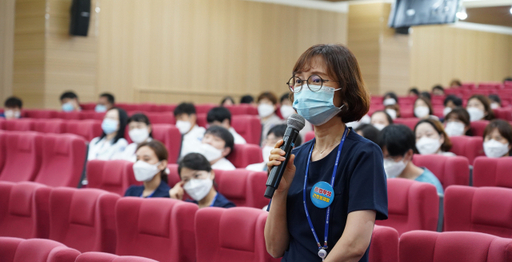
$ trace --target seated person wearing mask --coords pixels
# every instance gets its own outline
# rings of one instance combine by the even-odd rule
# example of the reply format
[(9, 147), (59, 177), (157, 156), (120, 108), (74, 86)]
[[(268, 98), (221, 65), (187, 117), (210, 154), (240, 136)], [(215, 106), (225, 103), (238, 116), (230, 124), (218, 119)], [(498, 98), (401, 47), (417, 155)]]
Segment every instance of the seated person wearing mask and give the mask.
[(276, 143), (283, 138), (287, 125), (282, 123), (281, 125), (277, 125), (271, 128), (263, 142), (262, 153), (263, 161), (265, 162), (259, 163), (251, 164), (246, 167), (247, 170), (256, 171), (267, 171), (267, 163), (269, 160), (270, 154)]
[(123, 152), (115, 155), (112, 159), (120, 159), (129, 161), (136, 162), (136, 151), (140, 144), (147, 142), (152, 141), (152, 128), (148, 117), (141, 113), (137, 113), (129, 117), (127, 122), (128, 124), (129, 131), (128, 133), (130, 138), (133, 143), (129, 144)]
[(384, 95), (383, 100), (383, 105), (385, 106), (398, 104), (398, 100), (399, 102), (397, 95), (393, 92), (388, 92)]
[(2, 117), (6, 119), (17, 119), (21, 118), (22, 101), (19, 98), (15, 97), (10, 97), (5, 101), (4, 106), (4, 113), (0, 114), (0, 117)]
[(178, 167), (178, 171), (181, 181), (174, 186), (169, 192), (170, 198), (182, 200), (185, 192), (192, 198), (194, 203), (198, 204), (199, 208), (208, 207), (217, 207), (226, 208), (235, 207), (235, 204), (228, 200), (221, 194), (216, 191), (214, 184), (215, 174), (207, 159), (203, 155), (196, 153), (190, 153), (180, 160)]
[(450, 113), (453, 109), (457, 107), (461, 107), (463, 103), (462, 99), (454, 95), (450, 94), (444, 99), (444, 105), (443, 116), (446, 117), (448, 113)]
[(375, 127), (371, 124), (360, 124), (355, 130), (356, 133), (365, 138), (377, 144), (378, 136), (380, 131)]
[(228, 96), (224, 97), (221, 101), (220, 106), (231, 106), (235, 105), (235, 103), (234, 99), (230, 96)]
[(184, 156), (191, 152), (195, 152), (200, 145), (206, 129), (197, 125), (197, 118), (195, 106), (191, 103), (181, 103), (176, 107), (174, 111), (174, 115), (176, 120), (176, 126), (179, 130), (182, 135), (182, 146), (180, 156)]
[(474, 95), (469, 98), (466, 108), (466, 109), (470, 116), (470, 120), (471, 122), (481, 120), (491, 120), (495, 119), (493, 111), (490, 106), (490, 100), (486, 97), (482, 95)]
[(124, 138), (125, 130), (127, 123), (128, 116), (124, 110), (119, 108), (113, 108), (107, 112), (101, 126), (103, 131), (102, 135), (93, 139), (89, 144), (88, 160), (113, 160), (117, 154), (122, 154), (125, 149), (128, 145), (128, 143)]
[(115, 101), (115, 99), (113, 95), (109, 93), (104, 93), (100, 95), (99, 98), (98, 102), (95, 108), (95, 111), (99, 113), (105, 112), (109, 110), (114, 107)]
[(252, 106), (256, 105), (254, 103), (254, 99), (252, 95), (245, 95), (243, 96), (242, 96), (240, 100), (240, 104), (245, 104), (254, 105)]
[[(290, 100), (290, 95), (287, 91), (287, 93), (283, 94), (280, 99), (280, 105), (281, 103), (280, 111), (281, 115), (285, 121), (291, 116), (291, 115), (296, 113), (295, 110), (292, 105), (293, 100)], [(307, 133), (313, 131), (313, 126), (306, 119), (306, 123), (303, 129), (299, 131), (300, 136), (302, 140), (304, 140)]]
[(410, 88), (408, 92), (408, 96), (416, 96), (416, 97), (420, 95), (418, 94), (420, 94), (418, 89), (415, 87), (411, 87), (413, 88)]
[(445, 126), (445, 131), (448, 136), (461, 136), (465, 135), (468, 136), (472, 136), (470, 124), (470, 117), (468, 112), (462, 107), (455, 107), (451, 112), (446, 115), (444, 120)]
[(483, 137), (484, 139), (483, 145), (484, 151), (487, 157), (491, 158), (495, 158), (512, 156), (512, 127), (509, 122), (502, 120), (498, 119), (490, 122), (484, 131)]
[(170, 197), (169, 194), (170, 187), (168, 185), (168, 175), (166, 172), (167, 166), (168, 152), (164, 145), (160, 142), (155, 140), (154, 140), (140, 144), (136, 152), (136, 162), (133, 166), (134, 175), (136, 180), (144, 184), (140, 186), (130, 186), (125, 193), (125, 196), (129, 196), (146, 198), (155, 197)]
[(423, 119), (417, 123), (414, 130), (416, 138), (416, 147), (420, 154), (424, 155), (433, 154), (438, 154), (446, 156), (455, 156), (455, 154), (451, 152), (447, 152), (452, 148), (452, 144), (448, 135), (446, 134), (442, 125), (438, 120), (432, 119)]
[(273, 126), (284, 123), (284, 121), (278, 117), (275, 113), (277, 106), (277, 98), (273, 93), (269, 92), (265, 92), (260, 94), (257, 100), (258, 106), (258, 112), (262, 126), (262, 139)]
[(445, 95), (444, 88), (440, 85), (435, 85), (432, 89), (432, 95), (439, 96), (443, 96)]
[(71, 91), (67, 91), (60, 96), (61, 107), (64, 112), (81, 111), (81, 109), (79, 105), (78, 97), (75, 93)]
[(495, 94), (490, 94), (488, 97), (491, 103), (490, 105), (491, 109), (495, 109), (500, 108), (502, 107), (502, 103), (500, 98), (499, 95)]
[(421, 96), (416, 99), (416, 100), (414, 104), (414, 116), (417, 118), (424, 119), (428, 118), (433, 115), (433, 110), (429, 99), (422, 96)]
[(389, 114), (385, 111), (377, 111), (373, 113), (371, 117), (371, 124), (380, 131), (381, 130), (387, 126), (394, 123), (393, 122), (393, 121)]
[(217, 125), (225, 128), (233, 135), (235, 144), (245, 144), (247, 143), (245, 139), (235, 131), (235, 130), (231, 125), (231, 117), (232, 117), (230, 112), (227, 108), (223, 107), (215, 107), (210, 110), (207, 115), (207, 122), (209, 126)]
[(438, 194), (444, 194), (443, 188), (437, 177), (430, 171), (426, 168), (420, 168), (413, 164), (412, 160), (415, 150), (415, 137), (413, 132), (406, 125), (390, 125), (380, 132), (378, 141), (383, 153), (384, 161), (384, 168), (388, 178), (402, 178), (409, 179), (421, 182), (431, 183), (436, 187)]
[(202, 140), (202, 142), (193, 152), (199, 153), (206, 157), (206, 158), (211, 164), (213, 169), (224, 170), (232, 170), (236, 169), (234, 165), (229, 161), (225, 158), (233, 152), (234, 146), (234, 139), (232, 135), (228, 130), (223, 127), (219, 126), (210, 126), (206, 131)]

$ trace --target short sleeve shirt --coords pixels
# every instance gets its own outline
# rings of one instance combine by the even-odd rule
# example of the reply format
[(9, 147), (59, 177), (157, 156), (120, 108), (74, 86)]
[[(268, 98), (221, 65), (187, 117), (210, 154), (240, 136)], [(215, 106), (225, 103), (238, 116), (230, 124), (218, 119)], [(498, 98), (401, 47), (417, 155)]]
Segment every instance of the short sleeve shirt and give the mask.
[[(347, 217), (350, 212), (362, 210), (376, 210), (376, 219), (380, 220), (387, 219), (388, 214), (386, 177), (383, 166), (383, 158), (381, 149), (374, 143), (363, 138), (351, 130), (348, 134), (342, 149), (333, 189), (335, 196), (331, 205), (328, 239), (328, 253), (332, 249), (341, 237), (346, 223)], [(301, 146), (294, 149), (296, 172), (288, 193), (287, 206), (287, 219), (290, 242), (282, 261), (292, 262), (309, 261), (321, 261), (317, 254), (318, 248), (306, 217), (303, 204), (303, 190), (306, 167), (310, 150), (315, 142), (315, 138)], [(323, 181), (330, 183), (337, 155), (338, 146), (322, 159), (310, 163), (306, 191), (306, 203), (312, 223), (319, 239), (323, 243), (327, 208), (318, 208), (312, 204), (310, 197), (311, 188), (318, 182)], [(360, 261), (368, 261), (368, 249)]]

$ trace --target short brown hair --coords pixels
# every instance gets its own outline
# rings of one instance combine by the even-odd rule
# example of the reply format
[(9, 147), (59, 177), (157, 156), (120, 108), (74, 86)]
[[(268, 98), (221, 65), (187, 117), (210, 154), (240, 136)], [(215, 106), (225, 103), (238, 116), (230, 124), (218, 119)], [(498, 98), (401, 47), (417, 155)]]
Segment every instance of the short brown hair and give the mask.
[(481, 95), (476, 94), (476, 95), (471, 96), (468, 100), (468, 101), (474, 98), (478, 99), (484, 106), (485, 113), (487, 113), (487, 115), (483, 118), (486, 120), (492, 120), (495, 118), (494, 113), (490, 106), (491, 103), (488, 97)]
[[(485, 141), (485, 137), (495, 129), (497, 129), (501, 136), (503, 136), (510, 143), (508, 144), (512, 144), (512, 127), (510, 123), (504, 120), (499, 119), (495, 119), (490, 122), (485, 129), (483, 134), (483, 138)], [(509, 152), (509, 155), (512, 155), (512, 148)]]
[(420, 100), (421, 100), (426, 104), (429, 109), (429, 115), (433, 115), (433, 110), (432, 105), (430, 101), (427, 97), (419, 96), (415, 101), (413, 106), (415, 106), (417, 101)]
[(359, 65), (356, 58), (350, 50), (344, 46), (333, 44), (331, 45), (322, 44), (315, 45), (306, 50), (298, 59), (293, 69), (293, 75), (306, 69), (311, 64), (313, 59), (318, 56), (322, 57), (327, 67), (328, 74), (336, 80), (339, 84), (341, 97), (345, 106), (338, 115), (344, 123), (360, 120), (369, 110), (370, 104), (370, 96), (364, 84)]
[(414, 133), (416, 133), (416, 130), (419, 125), (423, 123), (427, 123), (431, 125), (436, 131), (438, 134), (443, 136), (444, 138), (444, 142), (441, 146), (440, 149), (445, 152), (447, 152), (452, 148), (452, 144), (450, 139), (448, 135), (446, 133), (443, 126), (440, 121), (439, 121), (435, 119), (429, 118), (428, 119), (424, 119), (419, 121), (416, 125), (414, 129)]
[[(451, 118), (451, 116), (455, 115), (455, 118), (463, 122), (466, 127), (470, 127), (470, 118), (469, 114), (465, 108), (461, 107), (457, 107), (453, 109), (445, 117), (445, 122)], [(469, 128), (465, 135), (470, 136), (472, 135), (471, 129)]]
[(277, 103), (277, 98), (275, 94), (271, 92), (264, 92), (260, 94), (257, 99), (257, 103), (259, 103), (261, 100), (266, 98), (267, 99), (271, 101), (273, 105), (276, 105)]
[[(136, 151), (137, 151), (142, 147), (146, 146), (152, 149), (159, 161), (168, 160), (168, 151), (166, 147), (159, 141), (155, 140), (152, 140), (148, 142), (144, 142), (139, 145), (138, 146)], [(168, 183), (168, 177), (166, 172), (166, 168), (160, 172), (161, 178), (161, 179), (167, 183)]]

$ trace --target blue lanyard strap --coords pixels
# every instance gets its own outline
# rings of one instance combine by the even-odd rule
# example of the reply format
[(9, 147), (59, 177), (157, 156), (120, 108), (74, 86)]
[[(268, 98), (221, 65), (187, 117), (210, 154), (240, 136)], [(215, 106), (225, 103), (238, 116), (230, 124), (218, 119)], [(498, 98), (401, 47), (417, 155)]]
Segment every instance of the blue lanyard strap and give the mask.
[[(324, 239), (324, 246), (321, 245), (314, 228), (310, 217), (306, 203), (306, 196), (307, 180), (309, 171), (309, 167), (314, 146), (313, 144), (310, 150), (307, 163), (303, 191), (303, 203), (305, 212), (310, 228), (317, 243), (319, 249), (326, 249), (328, 248), (327, 244), (328, 236), (329, 223), (330, 211), (330, 204), (327, 209), (325, 226)], [(334, 167), (330, 184), (333, 189), (334, 187), (334, 183), (341, 153), (342, 149), (346, 136), (348, 132), (348, 127), (345, 127), (345, 132), (344, 130), (343, 136), (338, 147), (337, 158)]]

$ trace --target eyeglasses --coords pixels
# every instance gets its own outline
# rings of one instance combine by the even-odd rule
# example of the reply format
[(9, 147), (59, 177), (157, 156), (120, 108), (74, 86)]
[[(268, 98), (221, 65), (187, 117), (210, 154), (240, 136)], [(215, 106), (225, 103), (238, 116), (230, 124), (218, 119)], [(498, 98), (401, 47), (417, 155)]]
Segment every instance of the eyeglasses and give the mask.
[[(312, 92), (316, 92), (320, 91), (323, 86), (324, 83), (329, 81), (336, 82), (338, 81), (335, 81), (323, 79), (317, 75), (312, 75), (305, 81), (303, 80), (297, 76), (292, 76), (286, 84), (287, 84), (289, 88), (292, 92), (297, 93), (301, 91), (304, 84), (305, 82), (308, 88), (308, 89), (312, 91)], [(334, 91), (336, 91), (340, 90), (340, 88), (339, 88)]]

